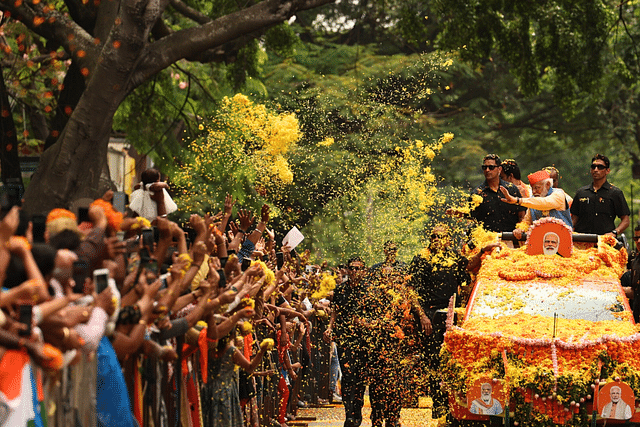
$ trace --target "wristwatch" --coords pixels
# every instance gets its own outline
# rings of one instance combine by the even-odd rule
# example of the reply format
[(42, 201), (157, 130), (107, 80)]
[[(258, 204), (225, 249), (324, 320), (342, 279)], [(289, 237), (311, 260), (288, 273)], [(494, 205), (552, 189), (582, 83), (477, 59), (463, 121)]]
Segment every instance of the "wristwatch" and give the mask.
[(611, 232), (616, 236), (618, 236), (618, 232), (617, 229), (615, 229)]

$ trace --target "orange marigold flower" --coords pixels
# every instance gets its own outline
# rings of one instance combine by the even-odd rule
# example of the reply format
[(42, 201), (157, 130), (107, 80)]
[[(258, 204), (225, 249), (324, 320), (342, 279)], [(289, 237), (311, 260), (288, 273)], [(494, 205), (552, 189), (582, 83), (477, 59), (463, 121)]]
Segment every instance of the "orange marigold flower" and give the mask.
[(107, 217), (108, 222), (109, 226), (115, 230), (119, 230), (123, 219), (123, 213), (116, 211), (111, 203), (102, 199), (96, 199), (90, 206), (98, 206), (102, 207)]
[(64, 361), (63, 356), (60, 350), (50, 344), (45, 343), (42, 349), (43, 353), (47, 358), (42, 362), (42, 367), (48, 370), (60, 370), (63, 366)]
[(41, 25), (46, 20), (42, 17), (38, 16), (36, 16), (33, 20), (34, 25), (37, 26)]
[(82, 75), (86, 77), (87, 76), (89, 75), (89, 71), (88, 68), (84, 67), (81, 70)]

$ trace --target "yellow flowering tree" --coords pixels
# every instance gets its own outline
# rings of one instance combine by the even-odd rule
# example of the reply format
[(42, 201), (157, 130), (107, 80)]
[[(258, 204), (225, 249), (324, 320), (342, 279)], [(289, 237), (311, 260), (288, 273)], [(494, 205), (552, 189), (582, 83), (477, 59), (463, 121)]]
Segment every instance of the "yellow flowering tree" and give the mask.
[(176, 202), (182, 212), (208, 212), (219, 209), (226, 193), (232, 194), (243, 204), (256, 205), (277, 195), (276, 189), (293, 183), (293, 174), (289, 166), (288, 158), (302, 134), (296, 116), (291, 113), (277, 113), (260, 104), (256, 104), (244, 95), (236, 94), (233, 98), (225, 97), (215, 115), (206, 126), (201, 125), (202, 136), (191, 142), (182, 156), (182, 163), (171, 176), (173, 183), (180, 189)]
[[(326, 204), (323, 208), (321, 215), (317, 215), (307, 227), (310, 240), (323, 242), (317, 255), (322, 259), (343, 260), (355, 254), (362, 256), (368, 263), (379, 262), (384, 242), (390, 239), (396, 241), (400, 249), (399, 259), (409, 259), (419, 252), (424, 243), (425, 227), (441, 221), (451, 222), (451, 217), (445, 214), (445, 208), (451, 206), (469, 208), (469, 193), (463, 190), (446, 188), (432, 170), (432, 162), (445, 145), (454, 141), (454, 133), (445, 133), (435, 140), (419, 140), (399, 141), (392, 154), (354, 165), (340, 174), (350, 191)], [(320, 147), (336, 143), (328, 138), (319, 143)], [(467, 221), (461, 221), (461, 228)]]

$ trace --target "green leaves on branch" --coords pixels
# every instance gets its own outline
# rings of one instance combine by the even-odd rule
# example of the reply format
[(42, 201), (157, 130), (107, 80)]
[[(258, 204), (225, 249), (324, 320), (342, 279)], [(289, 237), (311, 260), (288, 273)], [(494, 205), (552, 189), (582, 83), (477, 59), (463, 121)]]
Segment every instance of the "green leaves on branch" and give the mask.
[(505, 2), (485, 0), (438, 0), (437, 4), (444, 17), (444, 28), (440, 41), (442, 47), (460, 48), (463, 58), (473, 60), (481, 63), (491, 59), (495, 53), (508, 62), (512, 73), (516, 76), (525, 95), (538, 94), (543, 79), (550, 82), (558, 99), (563, 102), (581, 93), (594, 90), (603, 72), (608, 34), (615, 17), (616, 9), (611, 5), (599, 0), (589, 0), (578, 2), (555, 0), (544, 2), (531, 2), (522, 0)]

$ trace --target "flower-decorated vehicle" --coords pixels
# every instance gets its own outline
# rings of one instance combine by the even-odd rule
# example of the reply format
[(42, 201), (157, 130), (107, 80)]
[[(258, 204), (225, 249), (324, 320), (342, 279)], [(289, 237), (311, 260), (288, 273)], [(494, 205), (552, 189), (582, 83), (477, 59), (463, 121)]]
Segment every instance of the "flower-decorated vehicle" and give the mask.
[[(625, 269), (627, 253), (612, 236), (591, 236), (595, 243), (575, 243), (571, 230), (560, 221), (549, 217), (535, 223), (529, 232), (525, 246), (515, 249), (504, 244), (485, 255), (462, 320), (454, 324), (453, 300), (450, 306), (444, 345), (441, 352), (443, 384), (449, 394), (451, 425), (578, 426), (640, 422), (640, 413), (635, 396), (640, 395), (640, 337), (619, 279)], [(583, 235), (575, 235), (576, 240), (585, 240)]]

